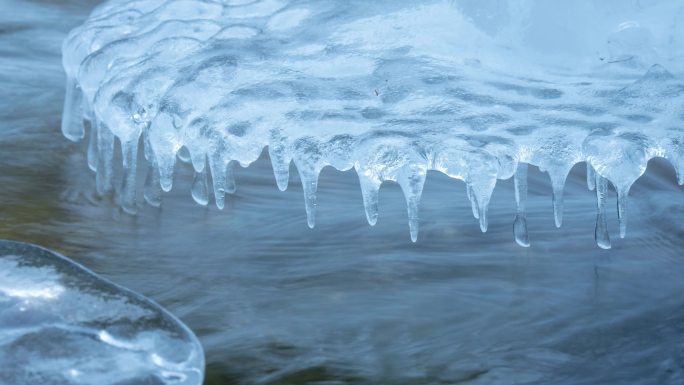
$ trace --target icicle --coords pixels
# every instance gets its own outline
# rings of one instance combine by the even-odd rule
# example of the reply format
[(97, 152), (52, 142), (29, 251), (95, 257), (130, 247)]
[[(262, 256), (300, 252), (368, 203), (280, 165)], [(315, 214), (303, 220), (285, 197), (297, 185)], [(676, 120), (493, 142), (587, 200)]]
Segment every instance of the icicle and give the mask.
[(162, 192), (160, 184), (159, 172), (156, 158), (153, 153), (149, 138), (148, 131), (144, 131), (143, 135), (144, 143), (143, 149), (144, 156), (148, 163), (148, 166), (143, 195), (146, 202), (153, 207), (160, 207), (162, 199), (161, 196)]
[(307, 219), (307, 223), (310, 228), (315, 228), (315, 218), (317, 202), (317, 198), (316, 196), (319, 170), (311, 169), (306, 169), (298, 164), (298, 170), (303, 189)]
[(523, 247), (530, 247), (527, 225), (526, 216), (527, 184), (527, 177), (528, 167), (527, 163), (519, 162), (514, 178), (516, 204), (517, 204), (516, 216), (514, 223), (514, 234), (516, 242)]
[(274, 150), (279, 147), (275, 145), (269, 145), (268, 149), (274, 174), (278, 188), (282, 191), (285, 191), (287, 188), (289, 180), (289, 169), (290, 159), (285, 156), (283, 150), (278, 151)]
[(97, 171), (98, 159), (98, 146), (97, 135), (97, 131), (94, 122), (90, 129), (89, 141), (88, 145), (87, 154), (87, 160), (88, 166), (93, 172)]
[(191, 189), (193, 200), (194, 198), (195, 202), (203, 206), (207, 206), (209, 199), (208, 185), (207, 172), (203, 167), (202, 171), (195, 172)]
[(472, 213), (475, 219), (479, 219), (479, 210), (478, 205), (473, 192), (472, 189), (472, 185), (468, 182), (466, 182), (466, 190), (467, 196), (471, 204)]
[(172, 190), (173, 184), (173, 164), (163, 167), (159, 166), (160, 176), (160, 185), (163, 191), (168, 192)]
[(418, 233), (419, 229), (419, 225), (418, 210), (420, 197), (412, 196), (407, 198), (407, 208), (409, 220), (409, 224), (410, 236), (413, 243), (417, 242)]
[(61, 129), (64, 136), (72, 141), (77, 141), (83, 138), (85, 133), (83, 122), (83, 115), (82, 106), (83, 94), (75, 79), (69, 76), (67, 78), (66, 92), (61, 124)]
[(225, 193), (231, 194), (235, 192), (236, 188), (233, 169), (234, 165), (233, 161), (226, 163), (221, 154), (217, 152), (209, 158), (209, 166), (212, 177), (215, 202), (217, 208), (222, 209), (225, 207)]
[(136, 197), (137, 156), (138, 150), (139, 137), (134, 135), (135, 138), (125, 142), (121, 142), (123, 161), (124, 174), (121, 195), (121, 206), (124, 211), (130, 214), (134, 214), (137, 212)]
[(161, 207), (161, 196), (162, 190), (159, 181), (159, 174), (157, 168), (151, 164), (148, 167), (146, 179), (144, 189), (144, 197), (146, 202), (150, 205), (154, 207)]
[(222, 210), (225, 206), (226, 179), (225, 164), (220, 153), (218, 151), (209, 156), (209, 167), (212, 175), (213, 191), (214, 191), (215, 203), (217, 207)]
[[(170, 148), (167, 146), (158, 146), (154, 152), (155, 160), (159, 174), (160, 186), (164, 192), (168, 192), (172, 189), (173, 185), (174, 170), (177, 156), (177, 152), (174, 148)], [(165, 143), (165, 145), (169, 145), (171, 143)]]
[(554, 213), (555, 226), (558, 228), (562, 227), (564, 199), (564, 186), (569, 170), (563, 170), (557, 171), (554, 169), (550, 169), (549, 174), (551, 181), (553, 193), (552, 194), (552, 202)]
[(488, 226), (488, 218), (487, 216), (488, 206), (489, 205), (486, 204), (482, 205), (478, 205), (479, 209), (478, 214), (480, 228), (483, 233), (487, 232)]
[(100, 195), (104, 195), (112, 190), (113, 168), (114, 136), (104, 123), (100, 122), (97, 118), (96, 120), (98, 149), (98, 160), (96, 182), (97, 191)]
[(466, 182), (471, 202), (471, 206), (477, 214), (476, 217), (479, 221), (480, 228), (482, 232), (486, 232), (488, 228), (488, 220), (487, 216), (489, 201), (495, 185), (496, 183), (496, 176), (494, 175), (487, 176), (481, 175), (477, 175), (475, 179), (467, 181)]
[(379, 189), (381, 184), (379, 181), (363, 176), (363, 173), (357, 170), (357, 174), (359, 178), (365, 212), (368, 223), (373, 226), (377, 223), (378, 215), (378, 201)]
[(590, 191), (593, 191), (595, 188), (595, 182), (596, 178), (594, 169), (589, 161), (587, 161), (586, 164), (586, 174), (587, 186)]
[(597, 217), (595, 233), (595, 239), (598, 246), (604, 249), (610, 249), (611, 245), (608, 231), (606, 215), (605, 198), (608, 187), (608, 181), (597, 173), (595, 173), (596, 177), (597, 212)]
[(620, 233), (620, 238), (625, 238), (626, 234), (626, 226), (627, 222), (626, 213), (628, 197), (630, 187), (617, 189), (617, 207), (619, 223)]
[(411, 239), (414, 244), (417, 240), (419, 228), (419, 205), (425, 180), (426, 176), (425, 170), (415, 170), (408, 176), (397, 180), (401, 187), (405, 197), (407, 205), (408, 221)]

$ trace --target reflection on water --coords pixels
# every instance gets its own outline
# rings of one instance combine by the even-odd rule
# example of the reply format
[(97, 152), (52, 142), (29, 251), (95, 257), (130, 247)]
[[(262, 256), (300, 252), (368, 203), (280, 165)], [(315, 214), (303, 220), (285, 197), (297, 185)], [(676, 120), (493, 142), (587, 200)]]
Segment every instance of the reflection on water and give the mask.
[[(96, 272), (158, 301), (186, 322), (200, 336), (208, 359), (207, 384), (494, 384), (559, 383), (578, 384), (647, 383), (678, 384), (684, 381), (684, 300), (678, 295), (684, 288), (684, 221), (683, 194), (668, 163), (654, 161), (632, 190), (627, 239), (616, 238), (610, 251), (599, 250), (594, 243), (595, 197), (584, 186), (584, 172), (578, 165), (568, 181), (564, 227), (554, 228), (547, 174), (531, 169), (528, 219), (532, 248), (519, 248), (512, 239), (512, 222), (515, 210), (512, 181), (500, 182), (493, 196), (489, 232), (481, 234), (466, 197), (464, 185), (437, 173), (429, 175), (421, 206), (421, 231), (417, 244), (410, 243), (403, 196), (396, 184), (382, 186), (379, 223), (373, 229), (366, 224), (356, 175), (327, 169), (321, 174), (317, 228), (309, 231), (295, 171), (288, 192), (278, 192), (265, 156), (249, 168), (236, 170), (238, 189), (223, 211), (197, 206), (189, 195), (190, 168), (179, 174), (174, 192), (165, 195), (162, 209), (145, 206), (136, 218), (121, 213), (114, 199), (94, 195), (94, 178), (86, 167), (84, 144), (71, 144), (60, 135), (59, 124), (64, 79), (59, 61), (59, 47), (65, 32), (85, 18), (89, 1), (34, 1), (0, 0), (0, 181), (0, 237), (38, 243), (72, 256)], [(611, 212), (611, 234), (617, 235), (617, 216)]]

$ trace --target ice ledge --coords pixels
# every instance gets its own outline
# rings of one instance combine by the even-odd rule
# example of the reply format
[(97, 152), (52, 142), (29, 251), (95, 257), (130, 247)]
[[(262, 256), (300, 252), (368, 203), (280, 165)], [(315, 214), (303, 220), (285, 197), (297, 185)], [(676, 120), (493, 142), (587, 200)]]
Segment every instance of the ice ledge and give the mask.
[[(679, 184), (684, 183), (684, 83), (658, 63), (642, 68), (650, 58), (636, 40), (620, 49), (632, 49), (632, 59), (585, 65), (586, 57), (577, 59), (575, 71), (559, 62), (539, 67), (535, 61), (549, 62), (551, 55), (538, 55), (519, 42), (505, 42), (490, 33), (455, 2), (434, 1), (418, 6), (409, 3), (379, 2), (377, 9), (356, 9), (343, 2), (256, 1), (246, 4), (212, 1), (169, 0), (145, 2), (112, 1), (99, 8), (84, 25), (72, 31), (64, 44), (64, 64), (68, 79), (62, 130), (72, 141), (84, 137), (83, 118), (91, 123), (88, 163), (97, 174), (98, 193), (105, 194), (113, 190), (114, 140), (118, 137), (123, 154), (124, 175), (121, 200), (124, 211), (135, 213), (137, 153), (142, 146), (148, 168), (144, 197), (149, 204), (159, 206), (163, 191), (171, 190), (176, 159), (192, 163), (195, 170), (192, 193), (198, 204), (207, 205), (213, 192), (215, 204), (223, 209), (225, 196), (235, 190), (232, 164), (249, 165), (267, 146), (279, 189), (286, 189), (290, 162), (295, 164), (302, 181), (308, 225), (315, 226), (317, 178), (323, 166), (358, 172), (368, 223), (376, 224), (379, 186), (386, 180), (398, 182), (406, 198), (412, 241), (418, 236), (418, 207), (428, 169), (465, 181), (474, 216), (486, 232), (488, 203), (497, 180), (515, 177), (517, 212), (513, 228), (518, 245), (529, 246), (525, 209), (528, 163), (550, 173), (555, 221), (560, 228), (563, 215), (563, 188), (570, 169), (579, 162), (587, 162), (588, 187), (597, 193), (596, 241), (601, 248), (611, 247), (605, 217), (605, 195), (610, 182), (617, 190), (621, 237), (625, 237), (628, 190), (643, 173), (650, 158), (668, 158), (677, 172)], [(663, 17), (663, 7), (647, 10)], [(622, 28), (615, 39), (627, 39)]]

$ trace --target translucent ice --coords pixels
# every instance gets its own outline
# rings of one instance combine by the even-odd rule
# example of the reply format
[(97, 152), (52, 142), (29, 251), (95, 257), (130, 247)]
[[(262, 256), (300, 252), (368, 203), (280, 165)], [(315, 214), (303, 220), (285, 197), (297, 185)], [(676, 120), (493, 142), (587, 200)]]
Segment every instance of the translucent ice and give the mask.
[(525, 209), (527, 163), (549, 172), (555, 225), (562, 226), (564, 182), (575, 163), (587, 162), (589, 189), (598, 184), (599, 216), (595, 227), (599, 246), (609, 247), (603, 200), (610, 184), (617, 190), (621, 236), (625, 236), (628, 191), (652, 157), (666, 157), (677, 171), (679, 184), (684, 183), (684, 84), (680, 81), (684, 59), (684, 5), (678, 0), (643, 2), (606, 1), (484, 0), (373, 1), (215, 0), (110, 1), (99, 6), (84, 24), (71, 32), (63, 45), (67, 90), (62, 130), (70, 140), (84, 137), (83, 117), (91, 122), (89, 165), (96, 172), (99, 193), (113, 191), (115, 138), (121, 145), (124, 172), (120, 203), (127, 212), (136, 212), (137, 154), (141, 146), (148, 166), (144, 197), (151, 205), (160, 205), (161, 191), (171, 190), (176, 159), (191, 163), (196, 172), (191, 193), (197, 202), (205, 206), (213, 194), (216, 205), (223, 209), (225, 194), (234, 191), (232, 164), (250, 165), (267, 146), (279, 189), (287, 188), (290, 161), (296, 165), (303, 187), (308, 226), (315, 226), (317, 176), (325, 166), (357, 171), (368, 223), (375, 224), (378, 217), (378, 190), (385, 180), (399, 183), (407, 201), (411, 239), (417, 240), (420, 198), (428, 169), (465, 181), (467, 194), (482, 231), (486, 231), (488, 203), (497, 180), (515, 176), (517, 207), (514, 223), (515, 241), (529, 246)]
[(60, 255), (39, 247), (18, 242), (0, 241), (0, 384), (91, 385), (156, 384), (163, 385), (198, 385), (202, 383), (204, 370), (204, 358), (202, 348), (193, 333), (173, 316), (149, 300), (101, 278), (90, 271)]

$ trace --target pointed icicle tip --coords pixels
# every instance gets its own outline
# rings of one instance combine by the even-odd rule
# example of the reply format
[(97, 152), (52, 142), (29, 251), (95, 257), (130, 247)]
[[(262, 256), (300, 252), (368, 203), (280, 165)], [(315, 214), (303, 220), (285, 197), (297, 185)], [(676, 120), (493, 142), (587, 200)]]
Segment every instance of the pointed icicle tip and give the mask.
[(137, 213), (138, 209), (136, 201), (137, 159), (138, 155), (139, 136), (127, 141), (120, 142), (122, 151), (124, 172), (121, 194), (121, 208), (127, 213), (133, 215)]
[(410, 236), (413, 243), (417, 242), (418, 235), (419, 229), (418, 206), (419, 206), (420, 194), (407, 199), (408, 222), (409, 226)]
[(219, 210), (223, 210), (225, 207), (225, 194), (217, 195), (215, 193), (215, 204), (216, 206)]
[(603, 249), (611, 249), (611, 244), (608, 229), (606, 216), (605, 197), (608, 187), (608, 181), (597, 173), (596, 174), (596, 184), (597, 206), (597, 216), (595, 232), (595, 240), (598, 246)]
[(362, 172), (356, 172), (359, 177), (359, 181), (361, 189), (365, 214), (369, 225), (374, 226), (376, 225), (379, 214), (378, 209), (378, 200), (380, 183), (377, 181), (363, 176)]
[(404, 194), (407, 205), (408, 221), (411, 239), (414, 243), (417, 241), (419, 228), (419, 206), (426, 176), (426, 171), (419, 169), (417, 170), (413, 170), (407, 175), (397, 180)]
[(93, 125), (90, 130), (89, 140), (88, 144), (87, 153), (87, 160), (88, 166), (92, 172), (96, 172), (98, 163), (98, 148), (97, 135), (97, 131)]
[(173, 171), (169, 172), (165, 169), (164, 168), (160, 168), (160, 186), (164, 192), (169, 192), (172, 190), (173, 186)]
[(316, 197), (319, 170), (312, 170), (302, 171), (300, 166), (298, 167), (304, 195), (305, 206), (308, 226), (312, 229), (315, 227), (315, 219), (317, 203), (317, 195)]
[(269, 155), (271, 162), (273, 171), (277, 186), (280, 191), (284, 191), (287, 189), (289, 182), (289, 175), (290, 159), (285, 157), (281, 152), (275, 152), (272, 146), (269, 146)]
[(225, 206), (225, 190), (226, 186), (225, 173), (222, 169), (222, 162), (218, 162), (218, 164), (210, 163), (210, 170), (212, 174), (212, 178), (215, 204), (219, 210), (223, 210)]
[(517, 214), (514, 221), (514, 232), (515, 240), (517, 244), (523, 247), (530, 247), (529, 237), (528, 232), (527, 225), (526, 216), (521, 214)]
[(416, 223), (409, 222), (410, 229), (410, 233), (411, 241), (414, 243), (416, 243), (418, 238), (418, 233), (419, 229), (418, 228), (418, 224)]
[(488, 224), (487, 213), (488, 205), (485, 204), (480, 207), (479, 210), (478, 216), (481, 232), (486, 233), (488, 229)]
[(80, 140), (84, 137), (85, 133), (83, 122), (83, 112), (82, 108), (83, 102), (83, 94), (75, 79), (69, 76), (67, 79), (67, 85), (61, 124), (61, 129), (64, 136), (68, 139), (75, 142)]
[(274, 173), (276, 181), (277, 186), (280, 191), (286, 191), (288, 187), (289, 183), (289, 167), (285, 167), (278, 169), (274, 168)]
[(235, 183), (233, 169), (233, 162), (225, 163), (221, 155), (217, 153), (210, 156), (209, 159), (209, 170), (212, 176), (214, 199), (216, 205), (218, 209), (223, 210), (225, 206), (225, 194), (228, 193), (232, 194), (235, 190)]
[(529, 247), (530, 245), (526, 217), (526, 205), (528, 188), (527, 184), (528, 166), (526, 163), (519, 162), (514, 177), (515, 196), (517, 208), (516, 209), (516, 215), (513, 226), (514, 230), (514, 236), (517, 244), (523, 247)]
[[(599, 228), (598, 222), (595, 232), (595, 239), (598, 246), (602, 249), (607, 250), (611, 249), (611, 242), (607, 230), (602, 230), (608, 225), (601, 225)], [(603, 220), (603, 219), (597, 217), (597, 222)]]
[(564, 186), (566, 182), (567, 176), (569, 174), (570, 168), (564, 169), (549, 168), (549, 175), (551, 180), (552, 190), (552, 202), (554, 213), (554, 219), (555, 225), (558, 229), (562, 226), (564, 205)]
[(488, 227), (488, 219), (487, 217), (488, 207), (493, 190), (496, 184), (496, 175), (491, 175), (489, 176), (479, 176), (475, 179), (471, 180), (467, 185), (468, 186), (472, 209), (477, 213), (476, 217), (479, 221), (480, 228), (483, 233), (487, 231)]
[(475, 219), (479, 219), (479, 211), (478, 204), (475, 198), (475, 195), (473, 191), (472, 184), (468, 182), (466, 182), (466, 190), (467, 196), (471, 204), (471, 206), (472, 214)]
[(563, 192), (562, 188), (559, 190), (554, 189), (553, 194), (552, 201), (554, 213), (554, 221), (556, 228), (560, 228), (562, 226), (564, 205), (563, 200), (564, 200), (563, 196)]
[(618, 188), (617, 195), (617, 208), (619, 224), (620, 234), (620, 238), (625, 238), (626, 234), (627, 220), (626, 214), (628, 201), (628, 197), (629, 191), (631, 186), (625, 187)]
[(176, 152), (172, 151), (160, 151), (155, 153), (156, 157), (156, 164), (159, 171), (159, 175), (160, 185), (163, 191), (168, 192), (172, 190), (173, 184), (174, 171), (176, 160)]
[(192, 185), (191, 192), (193, 198), (196, 203), (203, 206), (207, 205), (209, 200), (208, 185), (207, 171), (203, 168), (203, 170), (199, 172), (195, 172)]
[(379, 214), (378, 209), (378, 195), (379, 195), (377, 190), (364, 194), (364, 204), (366, 219), (370, 226), (376, 226)]
[(105, 195), (113, 190), (113, 167), (114, 145), (114, 136), (108, 128), (104, 124), (100, 123), (96, 120), (98, 146), (98, 160), (96, 180), (96, 186), (98, 194)]

